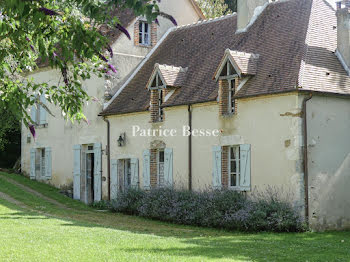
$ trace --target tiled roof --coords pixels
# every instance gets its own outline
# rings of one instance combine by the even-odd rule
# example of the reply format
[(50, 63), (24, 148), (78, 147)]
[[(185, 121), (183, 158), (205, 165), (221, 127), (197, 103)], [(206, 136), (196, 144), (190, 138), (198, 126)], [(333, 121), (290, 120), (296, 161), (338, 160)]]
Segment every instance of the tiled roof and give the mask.
[(229, 53), (232, 58), (238, 67), (242, 74), (253, 75), (255, 75), (257, 71), (257, 65), (259, 57), (259, 55), (250, 53), (242, 52), (235, 51), (229, 50)]
[(334, 53), (336, 46), (336, 18), (334, 9), (322, 0), (288, 0), (269, 4), (251, 27), (245, 32), (236, 34), (236, 14), (187, 26), (182, 26), (171, 32), (135, 75), (101, 114), (106, 115), (143, 111), (148, 109), (150, 96), (149, 92), (145, 87), (156, 63), (173, 65), (179, 67), (188, 68), (183, 86), (168, 99), (164, 106), (171, 106), (189, 104), (216, 100), (218, 93), (218, 84), (212, 77), (220, 63), (226, 49), (234, 50), (247, 53), (259, 54), (256, 73), (237, 93), (237, 97), (252, 96), (298, 90), (298, 86), (305, 90), (350, 94), (350, 80)]

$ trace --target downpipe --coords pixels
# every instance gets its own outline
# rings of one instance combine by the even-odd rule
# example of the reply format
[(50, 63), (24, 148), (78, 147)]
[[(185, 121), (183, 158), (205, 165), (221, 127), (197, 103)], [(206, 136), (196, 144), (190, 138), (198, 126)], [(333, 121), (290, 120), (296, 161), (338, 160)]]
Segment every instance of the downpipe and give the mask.
[(188, 182), (188, 187), (191, 192), (192, 190), (192, 106), (190, 103), (188, 106), (188, 119), (189, 129), (190, 133), (188, 137), (188, 175), (189, 173)]
[(106, 150), (107, 158), (107, 176), (108, 194), (108, 198), (109, 202), (111, 200), (110, 187), (110, 121), (104, 117), (103, 116), (103, 120), (106, 122), (107, 126), (107, 146)]
[(303, 136), (304, 150), (303, 155), (304, 159), (303, 163), (304, 173), (304, 182), (305, 202), (305, 220), (308, 225), (309, 225), (309, 186), (308, 165), (308, 139), (307, 134), (308, 136), (307, 121), (307, 102), (312, 99), (313, 95), (311, 92), (308, 97), (304, 98), (303, 103), (302, 109), (303, 115)]

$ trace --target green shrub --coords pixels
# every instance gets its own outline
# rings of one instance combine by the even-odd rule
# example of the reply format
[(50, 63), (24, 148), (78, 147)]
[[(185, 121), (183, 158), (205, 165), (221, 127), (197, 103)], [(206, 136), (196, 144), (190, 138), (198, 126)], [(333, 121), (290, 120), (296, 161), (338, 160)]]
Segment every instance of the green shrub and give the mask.
[(101, 210), (108, 210), (112, 208), (110, 204), (110, 202), (103, 200), (102, 200), (98, 202), (92, 202), (94, 203), (90, 204), (91, 207)]
[(164, 188), (160, 188), (147, 191), (143, 191), (135, 189), (131, 189), (119, 194), (117, 200), (111, 201), (111, 208), (113, 211), (133, 215), (180, 224), (221, 228), (229, 230), (252, 231), (293, 232), (305, 231), (305, 227), (303, 221), (300, 216), (287, 201), (280, 200), (275, 196), (262, 196), (253, 198), (248, 198), (243, 194), (230, 190), (218, 190), (212, 191), (196, 192), (181, 190), (175, 190)]

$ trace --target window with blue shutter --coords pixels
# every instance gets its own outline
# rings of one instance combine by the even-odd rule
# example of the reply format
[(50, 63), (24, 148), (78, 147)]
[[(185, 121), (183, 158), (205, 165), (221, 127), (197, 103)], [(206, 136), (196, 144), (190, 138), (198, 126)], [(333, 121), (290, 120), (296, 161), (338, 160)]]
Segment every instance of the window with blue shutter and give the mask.
[(94, 163), (95, 167), (94, 174), (94, 201), (97, 202), (101, 201), (102, 199), (102, 144), (100, 143), (95, 143), (94, 146)]
[(169, 187), (173, 187), (173, 149), (171, 148), (165, 148), (164, 153), (164, 186)]
[(75, 145), (73, 149), (74, 151), (74, 158), (73, 177), (73, 198), (77, 200), (80, 200), (80, 190), (81, 172), (81, 145)]
[(33, 106), (32, 104), (31, 112), (31, 116), (32, 122), (33, 124), (37, 124), (38, 121), (37, 116), (37, 106), (35, 103)]
[[(42, 106), (40, 104), (39, 109), (39, 123), (40, 125), (44, 125), (47, 124), (47, 113), (46, 109)], [(44, 105), (46, 105), (47, 104), (46, 99), (45, 93), (44, 95), (43, 93), (40, 97), (40, 102)]]
[(110, 181), (111, 179), (110, 190), (110, 195), (112, 200), (113, 200), (117, 199), (118, 191), (118, 160), (116, 159), (112, 159), (111, 162), (111, 176)]
[(241, 190), (246, 191), (252, 190), (251, 189), (251, 145), (249, 144), (240, 145), (240, 185), (239, 185)]
[(251, 174), (251, 145), (247, 144), (242, 145), (230, 146), (228, 152), (228, 174), (229, 188), (240, 191), (249, 191), (251, 186), (250, 184)]
[(36, 177), (36, 165), (35, 167), (36, 161), (36, 149), (32, 148), (30, 152), (30, 179), (34, 180)]
[(150, 157), (151, 153), (150, 150), (144, 150), (143, 155), (143, 187), (145, 190), (149, 190), (151, 188), (150, 175)]
[(46, 175), (46, 179), (51, 179), (52, 177), (52, 151), (50, 147), (46, 147), (48, 148), (45, 148), (45, 165)]
[(132, 158), (131, 160), (130, 158), (131, 170), (131, 187), (134, 188), (138, 188), (139, 186), (139, 174), (138, 159), (136, 158)]
[(221, 172), (221, 164), (222, 154), (222, 150), (221, 146), (213, 146), (212, 153), (213, 151), (213, 188), (216, 189), (221, 189), (222, 185)]

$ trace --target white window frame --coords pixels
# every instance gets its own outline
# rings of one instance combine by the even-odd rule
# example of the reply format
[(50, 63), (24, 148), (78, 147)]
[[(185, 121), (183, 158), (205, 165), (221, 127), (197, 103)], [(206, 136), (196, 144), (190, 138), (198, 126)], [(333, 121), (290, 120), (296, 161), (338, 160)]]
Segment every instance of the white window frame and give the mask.
[[(149, 46), (151, 45), (151, 26), (148, 22), (141, 20), (139, 22), (139, 43), (140, 45)], [(146, 26), (147, 24), (148, 32), (146, 32), (146, 31)]]
[(158, 91), (158, 115), (160, 123), (162, 120), (163, 122), (164, 116), (164, 109), (161, 107), (163, 103), (163, 88), (159, 88)]
[[(129, 189), (131, 186), (132, 182), (131, 179), (132, 181), (131, 166), (131, 160), (129, 157), (128, 159), (124, 159), (123, 162), (124, 166), (123, 171), (123, 175), (124, 189)], [(128, 183), (128, 174), (130, 177), (130, 183)], [(128, 168), (128, 163), (130, 168), (129, 170)]]
[[(232, 146), (229, 146), (228, 149), (228, 177), (229, 175), (228, 182), (229, 182), (228, 187), (231, 189), (240, 189), (240, 175), (241, 170), (240, 165), (241, 165), (240, 160), (241, 162), (240, 151), (240, 145), (236, 145)], [(235, 186), (231, 186), (231, 177), (234, 173), (236, 176), (236, 184)], [(234, 172), (231, 171), (231, 164), (234, 160), (236, 163), (236, 171)], [(236, 156), (239, 158), (231, 159), (231, 149), (235, 150)]]
[(231, 78), (233, 79), (228, 79), (229, 84), (229, 88), (228, 105), (228, 113), (230, 114), (234, 114), (235, 112), (235, 103), (236, 103), (234, 98), (235, 90), (235, 78)]
[(35, 160), (35, 169), (36, 177), (37, 177), (41, 180), (47, 179), (46, 178), (46, 169), (45, 152), (46, 149), (44, 148), (38, 148), (36, 149), (36, 153), (38, 156)]
[[(160, 184), (160, 167), (159, 169), (160, 163), (160, 152), (163, 152), (163, 177), (164, 175), (165, 156), (165, 151), (162, 147), (162, 149), (158, 149), (157, 152), (157, 183), (158, 187), (160, 187), (164, 186), (164, 184)], [(163, 179), (164, 181), (164, 176)]]

